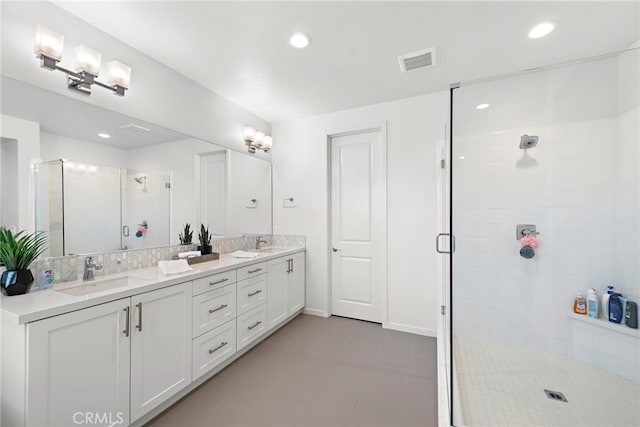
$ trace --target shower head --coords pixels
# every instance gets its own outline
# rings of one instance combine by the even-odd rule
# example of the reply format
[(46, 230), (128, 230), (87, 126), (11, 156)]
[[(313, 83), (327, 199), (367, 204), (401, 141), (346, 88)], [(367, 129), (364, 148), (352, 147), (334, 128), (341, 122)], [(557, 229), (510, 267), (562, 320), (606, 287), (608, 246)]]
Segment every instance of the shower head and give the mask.
[(538, 141), (538, 136), (530, 136), (526, 134), (525, 135), (521, 136), (520, 145), (520, 149), (524, 149), (525, 150), (530, 148), (534, 148), (537, 145)]
[(139, 177), (134, 177), (134, 181), (140, 184), (146, 183), (146, 176), (143, 176)]

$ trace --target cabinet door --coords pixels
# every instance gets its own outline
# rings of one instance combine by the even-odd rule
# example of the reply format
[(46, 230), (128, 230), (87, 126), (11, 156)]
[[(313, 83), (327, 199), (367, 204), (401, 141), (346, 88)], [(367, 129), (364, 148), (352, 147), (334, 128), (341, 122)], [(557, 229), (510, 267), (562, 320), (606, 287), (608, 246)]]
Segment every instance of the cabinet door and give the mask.
[(132, 316), (131, 323), (132, 334), (131, 345), (131, 421), (134, 421), (191, 383), (192, 315), (192, 293), (191, 282), (188, 282), (131, 297)]
[(305, 253), (298, 253), (289, 258), (291, 261), (290, 271), (288, 281), (288, 315), (291, 315), (301, 309), (305, 306)]
[(288, 271), (289, 267), (288, 257), (284, 257), (269, 261), (268, 268), (268, 291), (267, 308), (268, 330), (279, 324), (287, 318), (288, 312), (287, 300), (289, 275)]
[(68, 426), (85, 423), (89, 416), (97, 425), (129, 424), (129, 397), (130, 339), (126, 322), (130, 299), (119, 300), (30, 323), (27, 327), (28, 352), (27, 357), (28, 374), (27, 383), (27, 426)]

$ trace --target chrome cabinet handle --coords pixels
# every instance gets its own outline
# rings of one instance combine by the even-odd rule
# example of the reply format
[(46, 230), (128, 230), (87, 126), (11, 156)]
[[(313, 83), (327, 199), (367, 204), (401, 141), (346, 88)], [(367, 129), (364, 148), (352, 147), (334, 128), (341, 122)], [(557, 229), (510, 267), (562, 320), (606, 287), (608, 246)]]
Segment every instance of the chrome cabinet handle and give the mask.
[(136, 325), (136, 327), (141, 333), (142, 329), (142, 303), (135, 304), (138, 309), (138, 325)]
[(214, 313), (227, 307), (229, 306), (227, 304), (223, 304), (218, 307), (217, 308), (208, 310), (210, 315), (211, 314)]
[(254, 325), (250, 326), (248, 326), (248, 329), (251, 330), (258, 326), (263, 322), (261, 321), (257, 321)]
[(122, 310), (126, 312), (125, 328), (123, 331), (125, 337), (129, 337), (130, 332), (129, 327), (130, 329), (130, 307), (128, 306)]
[(262, 270), (262, 268), (258, 268), (254, 270), (249, 270), (248, 273), (250, 274), (258, 272)]
[[(452, 251), (455, 251), (455, 237), (453, 236), (449, 233), (439, 233), (436, 237), (436, 252), (440, 253), (441, 254), (451, 254)], [(451, 237), (451, 250), (448, 251), (440, 249), (440, 237), (442, 237), (443, 236), (447, 236)]]
[(223, 279), (213, 282), (208, 283), (211, 285), (209, 286), (212, 286), (218, 284), (223, 283), (229, 280), (228, 278), (223, 278)]
[(290, 273), (293, 273), (294, 269), (294, 266), (293, 259), (291, 259), (289, 260), (290, 264)]
[(228, 342), (220, 342), (222, 343), (218, 346), (212, 349), (209, 349), (209, 354), (211, 354), (217, 351), (222, 348), (228, 344)]
[(262, 292), (262, 290), (256, 290), (255, 292), (251, 293), (248, 294), (248, 297), (251, 297), (256, 295)]

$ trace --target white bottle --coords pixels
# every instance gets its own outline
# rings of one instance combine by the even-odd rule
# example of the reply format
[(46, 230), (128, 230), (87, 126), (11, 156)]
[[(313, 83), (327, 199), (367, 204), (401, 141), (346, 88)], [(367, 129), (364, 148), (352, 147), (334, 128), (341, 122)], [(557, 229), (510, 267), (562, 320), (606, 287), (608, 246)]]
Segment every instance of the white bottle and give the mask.
[(601, 304), (601, 312), (604, 319), (608, 320), (609, 318), (609, 300), (610, 296), (613, 292), (614, 287), (610, 285), (608, 286), (607, 287), (607, 293), (603, 294)]
[(595, 289), (592, 288), (588, 290), (587, 305), (587, 312), (589, 317), (595, 318), (599, 318), (599, 311), (598, 296)]

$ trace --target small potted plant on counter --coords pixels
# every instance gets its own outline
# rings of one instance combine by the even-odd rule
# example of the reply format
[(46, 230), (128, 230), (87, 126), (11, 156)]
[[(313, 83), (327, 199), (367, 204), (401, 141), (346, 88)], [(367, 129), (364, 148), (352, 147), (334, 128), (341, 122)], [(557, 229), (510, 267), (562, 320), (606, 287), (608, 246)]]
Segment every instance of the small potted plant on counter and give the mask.
[(15, 234), (3, 227), (0, 227), (0, 261), (6, 270), (2, 274), (0, 278), (0, 288), (2, 293), (8, 296), (19, 295), (27, 293), (34, 281), (33, 273), (28, 268), (34, 260), (46, 250), (46, 237), (44, 232), (36, 232), (28, 235), (24, 230)]
[(207, 228), (202, 224), (201, 225), (200, 232), (198, 237), (199, 237), (200, 246), (198, 248), (202, 255), (212, 254), (212, 246), (210, 245), (211, 237)]
[(190, 228), (191, 227), (190, 223), (185, 223), (183, 232), (179, 233), (179, 238), (181, 246), (182, 245), (190, 245), (192, 244), (192, 240), (193, 232)]

